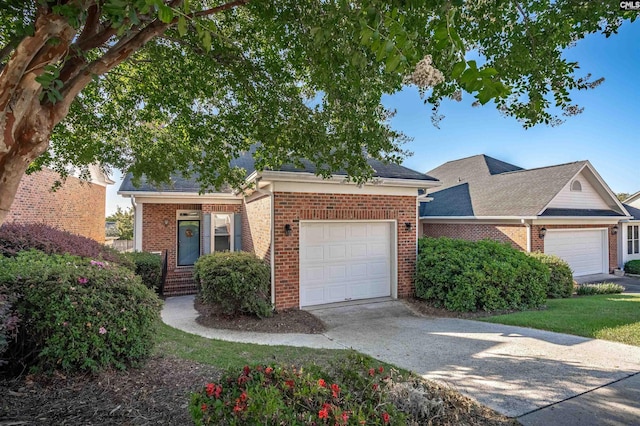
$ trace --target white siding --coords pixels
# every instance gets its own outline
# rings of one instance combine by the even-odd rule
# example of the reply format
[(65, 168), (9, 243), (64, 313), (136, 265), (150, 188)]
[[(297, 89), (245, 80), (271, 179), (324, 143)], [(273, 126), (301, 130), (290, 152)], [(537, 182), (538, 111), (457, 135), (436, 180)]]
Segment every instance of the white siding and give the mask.
[(581, 172), (576, 179), (579, 180), (582, 187), (582, 191), (571, 191), (571, 184), (573, 180), (568, 183), (556, 196), (549, 204), (547, 208), (562, 208), (585, 209), (612, 209), (602, 198), (595, 189), (589, 182)]

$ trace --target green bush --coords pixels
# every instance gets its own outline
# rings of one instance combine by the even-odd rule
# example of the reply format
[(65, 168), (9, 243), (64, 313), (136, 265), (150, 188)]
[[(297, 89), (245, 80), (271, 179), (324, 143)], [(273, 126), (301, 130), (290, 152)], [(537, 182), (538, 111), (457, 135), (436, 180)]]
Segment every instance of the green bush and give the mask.
[(243, 252), (217, 252), (200, 257), (196, 262), (194, 278), (199, 285), (199, 292), (198, 296), (203, 302), (219, 306), (225, 315), (251, 314), (260, 317), (269, 317), (272, 313), (272, 307), (270, 299), (270, 269), (268, 265), (251, 253)]
[(142, 284), (139, 278), (128, 269), (115, 265), (69, 255), (48, 255), (35, 251), (25, 251), (12, 258), (0, 258), (0, 283), (21, 295), (15, 305), (21, 320), (16, 342), (10, 342), (7, 353), (9, 362), (15, 366), (31, 366), (42, 371), (60, 369), (69, 371), (80, 370), (94, 371), (107, 367), (123, 368), (136, 363), (148, 355), (153, 345), (155, 329), (158, 322), (161, 303), (157, 296)]
[(446, 238), (420, 238), (419, 243), (419, 251), (416, 269), (416, 296), (452, 311), (474, 311), (481, 310), (490, 311), (535, 308), (544, 304), (550, 275), (549, 269), (538, 260), (506, 244), (487, 240), (476, 242)]
[(347, 425), (402, 425), (411, 424), (406, 414), (400, 411), (391, 399), (390, 394), (398, 376), (393, 372), (386, 372), (382, 366), (370, 367), (366, 358), (353, 355), (334, 378), (316, 366), (303, 370), (287, 367), (261, 365), (253, 367), (246, 366), (240, 373), (230, 373), (218, 383), (207, 383), (200, 392), (192, 393), (189, 409), (195, 424), (200, 425), (318, 425), (326, 424)]
[(626, 288), (618, 284), (612, 283), (599, 283), (597, 284), (582, 284), (577, 287), (577, 295), (582, 296), (604, 294), (617, 294), (622, 293)]
[(17, 300), (16, 294), (8, 291), (7, 287), (0, 286), (0, 367), (7, 363), (2, 357), (8, 348), (10, 341), (16, 340), (19, 322), (19, 318), (15, 310), (14, 305)]
[(149, 288), (157, 292), (160, 287), (162, 276), (162, 257), (156, 254), (145, 252), (130, 252), (123, 255), (135, 265), (134, 272), (141, 277), (143, 283)]
[(539, 260), (549, 268), (550, 276), (549, 284), (547, 290), (547, 298), (566, 298), (571, 297), (574, 291), (574, 283), (572, 270), (566, 262), (560, 258), (554, 255), (545, 254), (540, 252), (529, 253), (531, 256)]
[(626, 273), (635, 274), (640, 274), (640, 260), (633, 260), (626, 262), (624, 266), (624, 270)]

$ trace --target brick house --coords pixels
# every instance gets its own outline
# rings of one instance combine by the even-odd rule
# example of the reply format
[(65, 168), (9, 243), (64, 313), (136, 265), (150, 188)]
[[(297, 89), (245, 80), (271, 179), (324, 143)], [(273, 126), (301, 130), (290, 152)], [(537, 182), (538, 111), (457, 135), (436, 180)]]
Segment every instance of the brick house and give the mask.
[(114, 183), (97, 167), (93, 166), (89, 168), (90, 180), (86, 181), (74, 176), (68, 176), (63, 185), (52, 192), (53, 185), (61, 178), (58, 173), (50, 169), (45, 168), (37, 172), (24, 176), (21, 181), (15, 198), (5, 222), (13, 222), (22, 224), (31, 223), (43, 223), (49, 226), (93, 239), (101, 243), (105, 243), (105, 218), (106, 186)]
[(576, 276), (610, 272), (619, 266), (619, 229), (622, 222), (633, 218), (588, 161), (582, 161), (527, 170), (485, 155), (478, 155), (446, 163), (426, 173), (442, 182), (442, 186), (429, 193), (429, 201), (420, 204), (420, 219), (423, 235), (431, 237), (443, 236), (471, 240), (491, 239), (506, 242), (523, 251), (539, 251), (557, 255), (568, 262)]
[(165, 295), (189, 294), (195, 291), (191, 275), (194, 262), (201, 255), (215, 251), (242, 250), (253, 253), (271, 264), (271, 301), (277, 309), (296, 308), (340, 301), (381, 297), (407, 297), (413, 294), (413, 277), (417, 252), (418, 222), (418, 192), (438, 185), (438, 181), (424, 174), (396, 165), (385, 164), (372, 159), (368, 161), (375, 171), (373, 181), (362, 186), (347, 182), (344, 174), (337, 174), (328, 180), (317, 177), (312, 163), (303, 162), (303, 169), (287, 165), (277, 170), (256, 171), (251, 153), (245, 153), (232, 164), (246, 170), (246, 181), (253, 189), (240, 194), (231, 191), (199, 194), (200, 187), (194, 179), (174, 178), (170, 185), (155, 187), (142, 181), (138, 186), (134, 185), (130, 175), (126, 176), (119, 190), (120, 195), (131, 198), (135, 207), (134, 243), (138, 251), (167, 251), (168, 273)]

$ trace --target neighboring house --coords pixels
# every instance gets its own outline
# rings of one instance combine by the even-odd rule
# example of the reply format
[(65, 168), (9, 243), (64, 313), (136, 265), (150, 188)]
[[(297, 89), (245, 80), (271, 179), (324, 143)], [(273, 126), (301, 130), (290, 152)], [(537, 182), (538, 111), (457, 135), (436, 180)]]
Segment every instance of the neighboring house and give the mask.
[(619, 243), (619, 267), (622, 269), (625, 263), (631, 260), (640, 260), (640, 191), (623, 201), (623, 204), (633, 218), (628, 220), (621, 221), (620, 226), (621, 229)]
[(633, 219), (588, 160), (527, 170), (485, 155), (478, 155), (446, 163), (426, 173), (442, 182), (442, 186), (429, 193), (432, 201), (420, 203), (420, 222), (425, 236), (436, 237), (444, 236), (472, 240), (491, 239), (506, 242), (524, 251), (538, 251), (557, 255), (568, 262), (576, 276), (609, 272), (618, 267), (618, 241), (619, 221)]
[(46, 168), (23, 177), (21, 181), (15, 198), (5, 222), (28, 223), (41, 223), (79, 235), (93, 239), (101, 243), (105, 243), (105, 218), (106, 186), (114, 183), (97, 167), (93, 166), (89, 168), (91, 178), (89, 182), (73, 176), (68, 176), (62, 185), (54, 191), (51, 191), (56, 181), (60, 180), (60, 176), (57, 172)]
[(401, 166), (369, 161), (375, 172), (373, 181), (364, 185), (356, 185), (345, 180), (344, 174), (336, 174), (330, 179), (323, 179), (315, 175), (315, 168), (308, 162), (302, 170), (286, 165), (278, 170), (256, 171), (251, 153), (247, 153), (234, 161), (234, 165), (246, 169), (246, 181), (256, 188), (243, 194), (230, 191), (199, 194), (200, 188), (194, 179), (175, 178), (170, 185), (157, 188), (142, 182), (136, 188), (130, 175), (126, 176), (119, 190), (120, 195), (131, 198), (135, 207), (134, 243), (137, 250), (152, 251), (166, 251), (168, 260), (168, 277), (164, 294), (171, 295), (194, 293), (195, 287), (191, 280), (192, 266), (199, 256), (215, 251), (242, 250), (254, 253), (271, 264), (271, 301), (277, 309), (295, 308), (348, 300), (382, 297), (408, 297), (414, 293), (413, 278), (417, 253), (418, 221), (417, 214), (418, 192), (438, 185), (436, 179)]

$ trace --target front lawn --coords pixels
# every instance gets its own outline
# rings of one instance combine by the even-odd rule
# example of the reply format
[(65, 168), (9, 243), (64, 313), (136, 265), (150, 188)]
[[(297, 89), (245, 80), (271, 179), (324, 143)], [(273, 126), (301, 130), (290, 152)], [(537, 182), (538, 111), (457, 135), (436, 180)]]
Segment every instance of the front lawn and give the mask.
[(581, 336), (614, 341), (631, 345), (640, 346), (640, 295), (632, 294), (585, 296), (564, 299), (551, 299), (547, 300), (548, 309), (540, 311), (530, 311), (490, 317), (481, 319), (482, 321), (527, 327)]

